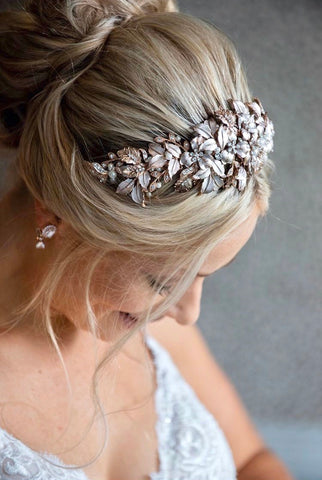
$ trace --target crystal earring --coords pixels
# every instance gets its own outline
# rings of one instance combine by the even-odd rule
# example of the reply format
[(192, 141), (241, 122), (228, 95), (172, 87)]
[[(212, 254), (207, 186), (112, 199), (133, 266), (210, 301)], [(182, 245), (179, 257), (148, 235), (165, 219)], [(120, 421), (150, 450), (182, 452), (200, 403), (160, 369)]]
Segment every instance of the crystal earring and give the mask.
[(38, 228), (36, 229), (37, 235), (37, 242), (35, 247), (39, 249), (41, 248), (44, 249), (45, 245), (43, 239), (46, 238), (50, 238), (55, 234), (57, 227), (54, 225), (47, 225), (42, 229)]

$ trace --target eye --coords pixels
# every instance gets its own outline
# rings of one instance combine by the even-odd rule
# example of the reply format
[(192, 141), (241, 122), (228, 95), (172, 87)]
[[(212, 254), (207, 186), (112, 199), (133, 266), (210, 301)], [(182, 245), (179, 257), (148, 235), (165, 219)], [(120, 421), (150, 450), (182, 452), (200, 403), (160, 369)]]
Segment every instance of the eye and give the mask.
[(166, 295), (170, 293), (172, 288), (173, 287), (167, 286), (165, 286), (161, 287), (161, 283), (160, 285), (153, 277), (147, 276), (149, 284), (154, 290), (159, 291), (160, 295)]

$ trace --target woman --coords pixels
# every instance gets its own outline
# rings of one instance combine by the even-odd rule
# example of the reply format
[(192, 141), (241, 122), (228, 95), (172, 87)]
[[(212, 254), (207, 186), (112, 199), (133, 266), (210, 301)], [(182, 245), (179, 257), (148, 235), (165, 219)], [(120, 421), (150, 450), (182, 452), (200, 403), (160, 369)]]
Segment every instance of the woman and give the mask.
[(273, 165), (266, 155), (272, 150), (273, 125), (258, 99), (252, 99), (238, 55), (226, 36), (209, 23), (179, 12), (173, 0), (87, 0), (61, 0), (54, 2), (30, 0), (19, 10), (0, 13), (1, 144), (17, 149), (12, 171), (14, 183), (1, 198), (0, 347), (1, 364), (0, 383), (1, 402), (0, 437), (1, 479), (78, 479), (139, 480), (236, 479), (291, 479), (288, 472), (259, 436), (233, 387), (210, 353), (196, 324), (204, 278), (232, 261), (251, 236), (259, 217), (267, 211), (270, 192), (269, 178)]

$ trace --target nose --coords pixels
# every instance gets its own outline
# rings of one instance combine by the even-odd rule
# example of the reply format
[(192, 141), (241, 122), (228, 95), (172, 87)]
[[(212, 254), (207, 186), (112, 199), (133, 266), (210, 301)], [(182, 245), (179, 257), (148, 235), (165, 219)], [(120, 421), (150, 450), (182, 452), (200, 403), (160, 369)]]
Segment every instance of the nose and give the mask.
[(202, 292), (203, 283), (204, 279), (198, 276), (191, 285), (186, 291), (177, 304), (168, 311), (167, 316), (169, 316), (176, 320), (178, 324), (185, 325), (192, 325), (197, 322), (200, 314), (200, 307)]

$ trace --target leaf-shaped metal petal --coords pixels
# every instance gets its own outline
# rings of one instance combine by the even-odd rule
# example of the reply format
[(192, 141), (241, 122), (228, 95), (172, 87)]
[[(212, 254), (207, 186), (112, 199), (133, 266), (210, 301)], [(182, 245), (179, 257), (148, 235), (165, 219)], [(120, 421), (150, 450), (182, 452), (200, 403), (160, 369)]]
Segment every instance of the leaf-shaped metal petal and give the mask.
[(242, 158), (244, 158), (248, 156), (250, 150), (250, 146), (248, 142), (244, 141), (239, 141), (235, 148), (235, 151), (238, 156)]
[(233, 175), (234, 169), (234, 168), (232, 165), (226, 174), (226, 177), (228, 177), (232, 175)]
[(240, 191), (244, 189), (246, 185), (247, 175), (247, 173), (243, 166), (240, 166), (239, 170), (238, 168), (238, 173), (235, 178), (238, 180), (238, 187)]
[(108, 174), (108, 173), (99, 163), (95, 162), (87, 162), (94, 168), (96, 172), (104, 176), (107, 176)]
[(213, 179), (218, 188), (222, 187), (224, 184), (224, 180), (218, 176), (216, 174)]
[(163, 166), (169, 161), (162, 155), (158, 155), (158, 154), (156, 155), (150, 159), (149, 163), (149, 167), (152, 168), (158, 168)]
[(257, 126), (257, 131), (260, 137), (261, 136), (262, 136), (264, 132), (264, 127), (265, 129), (264, 125), (260, 124)]
[(212, 163), (214, 163), (213, 168), (216, 174), (220, 176), (221, 177), (226, 178), (225, 171), (223, 163), (218, 160), (216, 160)]
[(235, 110), (237, 114), (248, 114), (249, 112), (249, 111), (247, 107), (243, 102), (236, 100), (232, 102)]
[(265, 114), (265, 112), (261, 102), (256, 96), (253, 100), (258, 104), (261, 110), (261, 113), (264, 114)]
[(133, 164), (140, 163), (141, 159), (141, 156), (139, 150), (133, 147), (126, 147), (122, 149), (117, 151), (117, 154), (123, 162), (125, 162), (129, 164)]
[(173, 176), (180, 170), (181, 166), (179, 161), (174, 157), (169, 161), (168, 168), (168, 172), (171, 179), (172, 179)]
[(196, 172), (193, 176), (194, 179), (202, 179), (207, 178), (210, 174), (210, 169), (208, 168), (206, 169), (202, 169)]
[(157, 143), (162, 143), (168, 140), (167, 138), (160, 136), (158, 136), (154, 138), (154, 141)]
[(190, 142), (192, 150), (198, 150), (201, 143), (202, 144), (204, 140), (200, 135), (193, 137)]
[(208, 120), (209, 128), (210, 126), (210, 128), (212, 138), (217, 130), (218, 130), (219, 126), (214, 117), (210, 117)]
[(204, 193), (209, 193), (215, 189), (216, 189), (216, 186), (213, 180), (211, 175), (210, 175), (204, 179), (201, 186), (201, 192)]
[(151, 179), (149, 172), (145, 171), (143, 174), (139, 175), (138, 180), (142, 187), (147, 188), (148, 188), (149, 183)]
[(170, 152), (171, 151), (167, 151), (167, 149), (164, 154), (164, 156), (169, 162), (173, 156)]
[(271, 136), (273, 136), (275, 132), (274, 129), (274, 127), (272, 121), (269, 120), (266, 126), (265, 130), (265, 134)]
[(211, 130), (209, 124), (207, 120), (203, 121), (205, 122), (200, 123), (193, 127), (193, 130), (197, 132), (200, 135), (206, 138), (212, 137), (211, 136)]
[(179, 158), (181, 154), (181, 150), (179, 146), (170, 143), (166, 143), (166, 148), (171, 154), (177, 158)]
[(257, 116), (261, 116), (261, 109), (258, 103), (256, 102), (253, 102), (249, 103), (249, 108), (253, 110), (256, 114)]
[(226, 150), (224, 150), (221, 155), (222, 160), (227, 163), (232, 163), (232, 160), (233, 162), (235, 156), (233, 152), (230, 152)]
[(115, 193), (126, 194), (131, 192), (133, 188), (135, 183), (135, 179), (126, 179), (119, 184)]
[(205, 165), (210, 166), (212, 166), (213, 160), (214, 162), (214, 157), (211, 155), (207, 153), (206, 152), (203, 156), (202, 154), (202, 159)]
[(229, 138), (226, 127), (225, 127), (222, 125), (221, 125), (218, 131), (218, 142), (221, 149), (224, 149), (229, 140)]
[(164, 153), (165, 149), (160, 144), (156, 143), (149, 143), (148, 148), (149, 146), (148, 151), (151, 156), (154, 156), (158, 154), (162, 155)]
[(233, 129), (228, 129), (228, 134), (229, 142), (234, 143), (237, 141), (237, 129), (235, 128)]
[(143, 195), (140, 184), (137, 182), (131, 193), (131, 197), (134, 202), (140, 204), (142, 203), (143, 199)]
[(208, 139), (200, 145), (200, 150), (212, 152), (213, 151), (217, 148), (217, 144), (215, 140), (216, 139), (210, 138)]
[(132, 165), (126, 165), (120, 168), (123, 176), (126, 177), (134, 178), (137, 176), (137, 172), (134, 166)]
[(192, 164), (191, 153), (192, 152), (185, 152), (181, 155), (180, 159), (180, 163), (185, 166), (188, 167)]
[(42, 229), (42, 235), (46, 238), (50, 238), (55, 234), (57, 227), (54, 225), (48, 225), (43, 228), (45, 229)]
[(148, 156), (148, 154), (146, 150), (142, 148), (140, 148), (139, 151), (141, 152), (143, 160), (146, 160)]

